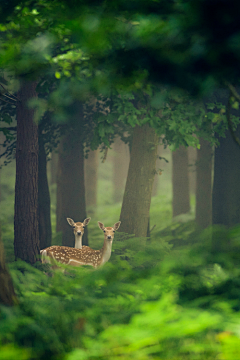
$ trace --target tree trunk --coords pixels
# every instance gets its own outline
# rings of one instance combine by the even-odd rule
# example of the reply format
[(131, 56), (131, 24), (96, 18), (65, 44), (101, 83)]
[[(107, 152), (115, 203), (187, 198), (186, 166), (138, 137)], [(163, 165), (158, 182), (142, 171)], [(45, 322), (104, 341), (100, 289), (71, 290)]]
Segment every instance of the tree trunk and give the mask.
[[(5, 263), (4, 248), (2, 241), (1, 232), (1, 222), (0, 225), (0, 304), (9, 305), (9, 306), (13, 305), (17, 302), (11, 277), (8, 271)], [(4, 136), (1, 132), (0, 137), (1, 144), (4, 140)], [(0, 183), (0, 202), (1, 200), (1, 181)], [(1, 166), (3, 162), (1, 158), (0, 164)], [(0, 181), (1, 179), (1, 168), (0, 170)]]
[(39, 222), (39, 237), (40, 249), (43, 249), (51, 245), (52, 232), (51, 227), (50, 199), (50, 195), (49, 191), (47, 175), (47, 162), (43, 139), (40, 128), (39, 130), (39, 136), (38, 138), (39, 144), (38, 173), (38, 200)]
[(63, 138), (61, 138), (60, 143), (58, 149), (59, 150), (58, 154), (57, 173), (57, 177), (56, 182), (57, 186), (56, 193), (56, 232), (58, 232), (62, 231), (62, 217), (63, 219), (62, 210), (62, 190), (63, 192), (61, 180), (62, 178), (62, 166), (61, 162), (60, 153), (64, 151), (62, 150), (63, 146)]
[(173, 196), (172, 204), (173, 212), (173, 217), (182, 214), (186, 213), (190, 211), (189, 187), (188, 168), (188, 155), (187, 150), (184, 146), (180, 146), (176, 151), (172, 152), (172, 174)]
[(12, 281), (11, 277), (7, 269), (5, 262), (4, 251), (4, 247), (1, 238), (1, 233), (0, 235), (0, 303), (6, 305), (11, 306), (17, 303), (17, 300)]
[(123, 200), (120, 219), (122, 223), (121, 226), (121, 231), (131, 234), (135, 234), (136, 237), (147, 237), (147, 232), (149, 220), (149, 213), (151, 200), (152, 188), (154, 179), (157, 154), (157, 142), (158, 140), (154, 130), (147, 124), (141, 127), (137, 126), (134, 129), (130, 160), (128, 175)]
[(36, 124), (33, 119), (34, 114), (34, 110), (28, 107), (29, 100), (37, 97), (36, 90), (36, 82), (25, 82), (22, 86), (18, 94), (20, 100), (17, 105), (17, 133), (16, 156), (16, 174), (15, 197), (14, 233), (14, 243), (15, 259), (19, 258), (32, 264), (36, 262), (39, 255), (39, 239), (38, 216), (38, 129)]
[[(229, 227), (236, 225), (240, 223), (240, 188), (239, 184), (240, 174), (240, 148), (234, 141), (229, 131), (226, 131), (226, 138), (221, 137), (219, 140), (221, 145), (215, 149), (214, 173), (213, 196), (212, 209), (213, 207), (213, 224), (220, 224)], [(240, 127), (238, 127), (237, 135), (239, 136), (240, 132)]]
[(160, 178), (160, 174), (159, 174), (161, 167), (161, 160), (159, 158), (161, 155), (162, 145), (158, 145), (157, 149), (157, 153), (156, 168), (156, 173), (154, 179), (153, 187), (152, 192), (152, 196), (156, 196), (158, 192), (158, 187)]
[(196, 175), (196, 222), (198, 226), (202, 229), (206, 228), (211, 225), (212, 221), (212, 148), (211, 144), (207, 141), (201, 138), (200, 141), (200, 148), (197, 152)]
[(57, 181), (57, 174), (58, 158), (58, 153), (54, 151), (57, 149), (54, 149), (51, 154), (50, 168), (51, 170), (51, 185), (55, 184)]
[(116, 138), (113, 145), (114, 154), (113, 163), (113, 199), (115, 203), (122, 201), (124, 189), (126, 182), (129, 165), (129, 146), (123, 142), (120, 138)]
[(189, 181), (189, 188), (190, 194), (196, 195), (196, 169), (197, 153), (197, 149), (191, 146), (189, 146), (187, 150), (188, 152), (188, 163)]
[(99, 160), (98, 155), (98, 151), (90, 151), (88, 154), (88, 158), (84, 160), (85, 170), (85, 175), (86, 201), (88, 212), (89, 214), (94, 212), (96, 208), (97, 204), (97, 190), (98, 170), (98, 166)]
[[(67, 217), (72, 218), (75, 222), (82, 221), (86, 218), (85, 186), (84, 181), (84, 158), (83, 143), (79, 140), (78, 135), (75, 130), (71, 130), (62, 138), (59, 153), (59, 163), (58, 180), (57, 199), (59, 208), (57, 213), (58, 219), (57, 221), (58, 225), (58, 230), (62, 231), (62, 244), (66, 246), (74, 246), (74, 236), (70, 227), (66, 219)], [(83, 240), (83, 245), (88, 245), (88, 231), (86, 226), (84, 233)]]

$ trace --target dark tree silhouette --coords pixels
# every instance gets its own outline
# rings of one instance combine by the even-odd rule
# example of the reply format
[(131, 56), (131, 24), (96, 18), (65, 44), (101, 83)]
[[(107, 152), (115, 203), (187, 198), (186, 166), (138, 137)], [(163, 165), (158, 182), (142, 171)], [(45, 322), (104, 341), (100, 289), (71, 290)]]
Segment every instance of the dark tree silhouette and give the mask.
[(36, 262), (39, 254), (39, 238), (38, 215), (38, 129), (36, 124), (33, 119), (34, 115), (34, 110), (28, 107), (29, 100), (37, 97), (36, 90), (36, 82), (30, 82), (24, 81), (21, 85), (18, 95), (19, 99), (17, 106), (17, 133), (16, 156), (16, 174), (15, 197), (14, 232), (14, 245), (15, 257), (26, 261), (32, 264)]

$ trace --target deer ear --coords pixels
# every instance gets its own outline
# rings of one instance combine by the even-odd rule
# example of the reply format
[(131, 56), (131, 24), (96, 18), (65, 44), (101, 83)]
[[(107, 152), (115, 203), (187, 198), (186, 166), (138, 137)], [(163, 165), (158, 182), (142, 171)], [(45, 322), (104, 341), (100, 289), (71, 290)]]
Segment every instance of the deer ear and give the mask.
[(67, 218), (67, 220), (70, 226), (74, 226), (75, 222), (70, 218)]
[(119, 222), (115, 223), (113, 227), (115, 231), (119, 229), (121, 222), (120, 220)]
[(91, 219), (91, 217), (87, 218), (86, 218), (83, 223), (84, 226), (87, 226)]
[(104, 230), (105, 226), (104, 228), (104, 224), (98, 221), (99, 228), (102, 230)]

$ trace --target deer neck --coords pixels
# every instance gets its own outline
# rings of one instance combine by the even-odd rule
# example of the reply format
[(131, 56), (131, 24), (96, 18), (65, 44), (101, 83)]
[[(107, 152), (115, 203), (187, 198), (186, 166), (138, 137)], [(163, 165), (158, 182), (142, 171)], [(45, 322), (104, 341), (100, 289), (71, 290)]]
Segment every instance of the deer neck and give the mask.
[(102, 256), (101, 265), (102, 265), (107, 262), (110, 258), (111, 257), (112, 245), (113, 239), (111, 240), (107, 240), (105, 237), (104, 240), (104, 244), (102, 250), (101, 248)]
[(75, 234), (75, 248), (80, 249), (82, 249), (82, 234), (80, 235)]

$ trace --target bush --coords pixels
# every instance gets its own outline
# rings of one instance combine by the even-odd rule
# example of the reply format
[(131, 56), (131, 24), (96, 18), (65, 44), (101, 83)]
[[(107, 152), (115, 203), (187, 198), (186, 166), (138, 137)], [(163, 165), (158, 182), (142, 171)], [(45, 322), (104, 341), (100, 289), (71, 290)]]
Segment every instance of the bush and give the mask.
[(21, 262), (11, 263), (11, 272), (20, 304), (12, 308), (1, 307), (0, 318), (1, 323), (0, 332), (1, 353), (8, 359), (57, 359), (71, 360), (90, 359), (180, 359), (221, 359), (234, 360), (240, 357), (239, 325), (240, 271), (237, 254), (240, 248), (240, 229), (236, 228), (229, 231), (215, 230), (215, 237), (221, 232), (221, 239), (229, 242), (228, 251), (213, 253), (211, 245), (211, 234), (209, 230), (198, 236), (190, 223), (189, 227), (185, 224), (182, 230), (182, 238), (188, 238), (186, 247), (182, 241), (181, 246), (170, 249), (168, 242), (171, 238), (172, 228), (150, 240), (129, 237), (123, 234), (116, 235), (115, 250), (110, 261), (97, 271), (89, 267), (73, 268), (67, 267), (64, 273), (61, 269), (53, 272), (47, 265), (38, 264), (34, 267)]

